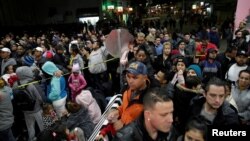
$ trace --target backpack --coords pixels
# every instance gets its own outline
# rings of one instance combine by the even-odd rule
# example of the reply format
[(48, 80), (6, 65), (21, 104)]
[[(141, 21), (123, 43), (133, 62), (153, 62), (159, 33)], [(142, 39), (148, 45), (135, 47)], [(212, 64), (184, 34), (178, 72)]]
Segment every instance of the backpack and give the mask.
[[(33, 111), (35, 106), (36, 100), (35, 96), (31, 96), (33, 95), (29, 93), (27, 89), (27, 86), (23, 86), (25, 87), (17, 88), (13, 89), (14, 102), (17, 107), (18, 108), (22, 111)], [(21, 85), (20, 82), (21, 81), (18, 81), (18, 85)]]

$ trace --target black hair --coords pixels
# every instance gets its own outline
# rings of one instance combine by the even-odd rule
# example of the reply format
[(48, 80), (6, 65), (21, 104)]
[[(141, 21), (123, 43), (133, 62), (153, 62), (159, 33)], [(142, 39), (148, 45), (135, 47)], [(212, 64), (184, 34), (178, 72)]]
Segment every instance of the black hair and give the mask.
[(237, 50), (237, 47), (235, 45), (231, 44), (232, 45), (228, 46), (225, 52), (232, 53), (232, 51)]
[(4, 70), (4, 74), (6, 74), (8, 70), (9, 66), (13, 66), (13, 71), (16, 72), (16, 65), (9, 65), (7, 66), (6, 66)]
[(197, 76), (188, 76), (187, 78), (186, 76), (185, 83), (185, 84), (187, 88), (192, 89), (192, 87), (197, 87), (200, 83), (201, 85), (201, 79)]
[(78, 54), (80, 53), (80, 51), (77, 45), (76, 44), (72, 44), (71, 47), (72, 52), (74, 52)]
[(196, 116), (190, 119), (185, 127), (185, 133), (191, 130), (198, 130), (203, 134), (203, 138), (205, 141), (207, 140), (207, 136), (208, 128), (206, 124), (206, 119), (202, 116)]
[(157, 102), (165, 102), (172, 101), (171, 99), (168, 95), (167, 91), (162, 88), (156, 87), (154, 88), (152, 88), (148, 89), (143, 98), (143, 103), (144, 109), (149, 109), (154, 107)]
[(207, 92), (209, 89), (211, 85), (221, 86), (224, 87), (224, 90), (226, 93), (225, 89), (226, 91), (225, 86), (224, 80), (223, 82), (221, 79), (220, 79), (216, 77), (212, 77), (208, 82), (205, 88), (205, 92)]
[(179, 46), (181, 43), (185, 43), (186, 44), (184, 40), (180, 40), (178, 43), (177, 48), (179, 48)]
[(238, 76), (241, 77), (239, 76), (243, 73), (248, 73), (250, 76), (250, 71), (246, 69), (244, 70), (242, 70), (240, 71)]

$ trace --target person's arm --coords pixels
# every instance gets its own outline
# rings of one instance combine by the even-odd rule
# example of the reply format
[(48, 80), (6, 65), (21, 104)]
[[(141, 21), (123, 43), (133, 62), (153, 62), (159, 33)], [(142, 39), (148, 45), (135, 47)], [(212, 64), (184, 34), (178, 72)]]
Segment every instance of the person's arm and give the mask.
[(241, 121), (245, 122), (249, 122), (250, 120), (250, 103), (244, 112), (239, 112), (238, 114)]
[(101, 129), (100, 134), (101, 135), (104, 137), (105, 136), (110, 132), (111, 132), (111, 130), (113, 127), (112, 128), (113, 124), (111, 123), (110, 122), (107, 126)]
[(60, 96), (61, 91), (60, 86), (60, 78), (54, 78), (56, 77), (52, 78), (51, 83), (51, 89), (49, 95), (50, 99), (55, 100), (59, 98)]
[(87, 83), (85, 79), (82, 74), (79, 74), (79, 81), (80, 85), (78, 89), (77, 87), (77, 91), (82, 90), (84, 88), (86, 88), (84, 87), (88, 84)]
[(68, 82), (70, 89), (75, 90), (75, 88), (72, 82), (72, 75), (70, 75), (68, 79)]

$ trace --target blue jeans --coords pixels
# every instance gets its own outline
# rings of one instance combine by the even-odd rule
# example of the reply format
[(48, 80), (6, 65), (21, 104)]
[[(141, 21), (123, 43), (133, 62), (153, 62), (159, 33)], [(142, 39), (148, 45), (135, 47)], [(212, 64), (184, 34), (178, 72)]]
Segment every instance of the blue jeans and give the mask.
[(16, 140), (13, 135), (12, 132), (11, 128), (8, 128), (8, 129), (1, 131), (0, 132), (0, 141), (16, 141)]

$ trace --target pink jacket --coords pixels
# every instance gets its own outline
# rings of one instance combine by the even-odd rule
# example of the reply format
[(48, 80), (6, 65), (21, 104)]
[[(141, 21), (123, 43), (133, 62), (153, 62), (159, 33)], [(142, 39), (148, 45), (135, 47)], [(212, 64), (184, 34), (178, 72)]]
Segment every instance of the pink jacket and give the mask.
[(85, 79), (82, 74), (80, 74), (76, 76), (73, 74), (71, 74), (68, 79), (69, 86), (71, 90), (77, 92), (83, 89), (87, 84), (87, 83)]
[(89, 90), (82, 90), (80, 94), (76, 96), (76, 103), (77, 103), (82, 106), (88, 109), (88, 110), (90, 117), (94, 124), (97, 124), (101, 118), (101, 111), (99, 107), (99, 106)]

